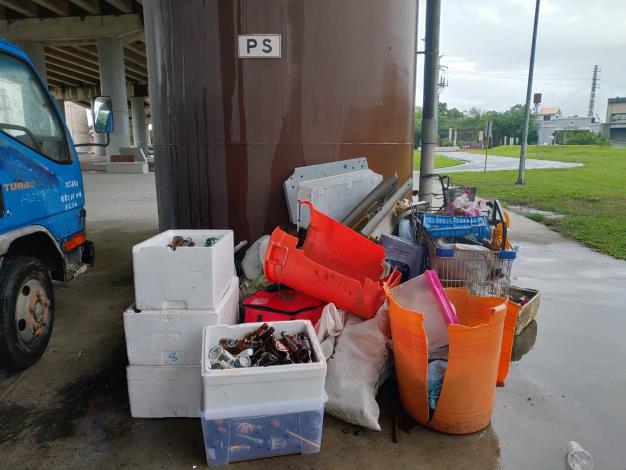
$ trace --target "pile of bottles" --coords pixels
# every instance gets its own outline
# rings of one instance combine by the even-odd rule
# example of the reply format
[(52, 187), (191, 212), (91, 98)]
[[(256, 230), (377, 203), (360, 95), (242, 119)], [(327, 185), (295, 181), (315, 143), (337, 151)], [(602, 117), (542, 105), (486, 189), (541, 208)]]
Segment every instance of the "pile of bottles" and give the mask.
[(253, 459), (293, 453), (319, 452), (321, 441), (323, 422), (323, 409), (317, 411), (294, 413), (270, 416), (206, 421), (202, 424), (205, 428), (205, 440), (207, 447), (207, 456), (210, 464), (225, 463), (232, 461)]
[(173, 236), (168, 245), (168, 247), (174, 251), (178, 248), (188, 246), (186, 247), (191, 247), (195, 246), (195, 242), (189, 237), (185, 238), (181, 236), (177, 235)]
[(245, 335), (241, 338), (221, 338), (217, 345), (210, 349), (208, 357), (212, 369), (224, 369), (254, 367), (264, 367), (276, 365), (308, 363), (313, 361), (311, 342), (305, 333), (289, 335), (282, 330), (278, 338), (274, 336), (275, 329), (264, 322), (259, 328)]

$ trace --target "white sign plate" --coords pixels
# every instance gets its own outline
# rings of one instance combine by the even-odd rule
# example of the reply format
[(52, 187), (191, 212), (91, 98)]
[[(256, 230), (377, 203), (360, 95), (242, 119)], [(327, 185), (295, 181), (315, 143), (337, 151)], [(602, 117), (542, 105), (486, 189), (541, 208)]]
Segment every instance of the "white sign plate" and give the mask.
[(256, 34), (254, 35), (238, 35), (238, 58), (281, 58), (281, 35), (275, 34)]

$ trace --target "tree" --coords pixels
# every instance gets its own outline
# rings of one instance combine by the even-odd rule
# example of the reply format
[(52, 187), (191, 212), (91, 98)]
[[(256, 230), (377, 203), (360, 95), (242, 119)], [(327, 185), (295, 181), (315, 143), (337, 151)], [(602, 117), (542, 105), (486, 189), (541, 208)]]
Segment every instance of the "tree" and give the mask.
[(421, 144), (421, 136), (422, 114), (422, 107), (416, 106), (414, 111), (415, 115), (414, 122), (414, 149), (418, 148)]

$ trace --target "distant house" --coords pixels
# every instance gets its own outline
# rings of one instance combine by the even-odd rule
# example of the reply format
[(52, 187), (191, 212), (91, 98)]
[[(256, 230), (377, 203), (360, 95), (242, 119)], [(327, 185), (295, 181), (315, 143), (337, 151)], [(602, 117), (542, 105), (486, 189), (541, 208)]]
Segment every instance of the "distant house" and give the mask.
[(559, 108), (555, 107), (540, 108), (537, 114), (538, 136), (539, 145), (554, 144), (554, 133), (558, 131), (588, 131), (600, 134), (605, 134), (605, 125), (598, 122), (595, 118), (574, 116), (568, 117), (563, 117)]
[(609, 98), (607, 108), (607, 116), (606, 120), (608, 128), (608, 138), (614, 143), (622, 145), (626, 145), (626, 97), (617, 97), (615, 98)]
[(540, 121), (550, 121), (557, 118), (561, 117), (561, 112), (559, 108), (555, 107), (543, 107), (539, 109), (537, 115)]

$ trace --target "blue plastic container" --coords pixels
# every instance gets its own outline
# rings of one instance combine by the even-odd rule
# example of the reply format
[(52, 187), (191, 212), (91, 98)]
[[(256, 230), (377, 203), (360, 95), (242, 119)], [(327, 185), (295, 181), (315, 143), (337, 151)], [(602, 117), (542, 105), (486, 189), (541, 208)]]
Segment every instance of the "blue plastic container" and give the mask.
[(491, 231), (487, 215), (475, 216), (453, 216), (430, 214), (423, 214), (422, 223), (425, 230), (434, 238), (449, 238), (464, 237), (472, 235), (479, 241), (491, 238)]
[[(266, 414), (261, 410), (262, 415), (232, 418), (218, 419), (201, 417), (207, 461), (209, 466), (223, 465), (232, 462), (279, 456), (290, 454), (301, 454), (316, 453), (320, 451), (323, 427), (324, 409), (325, 398), (315, 405), (315, 410)], [(289, 410), (295, 408), (286, 402), (284, 409)], [(295, 409), (303, 405), (296, 404)]]
[(423, 262), (425, 247), (420, 243), (413, 243), (397, 236), (382, 234), (380, 242), (385, 250), (385, 258), (388, 260), (405, 264), (409, 269), (407, 279), (403, 279), (403, 282), (419, 275), (423, 272)]

